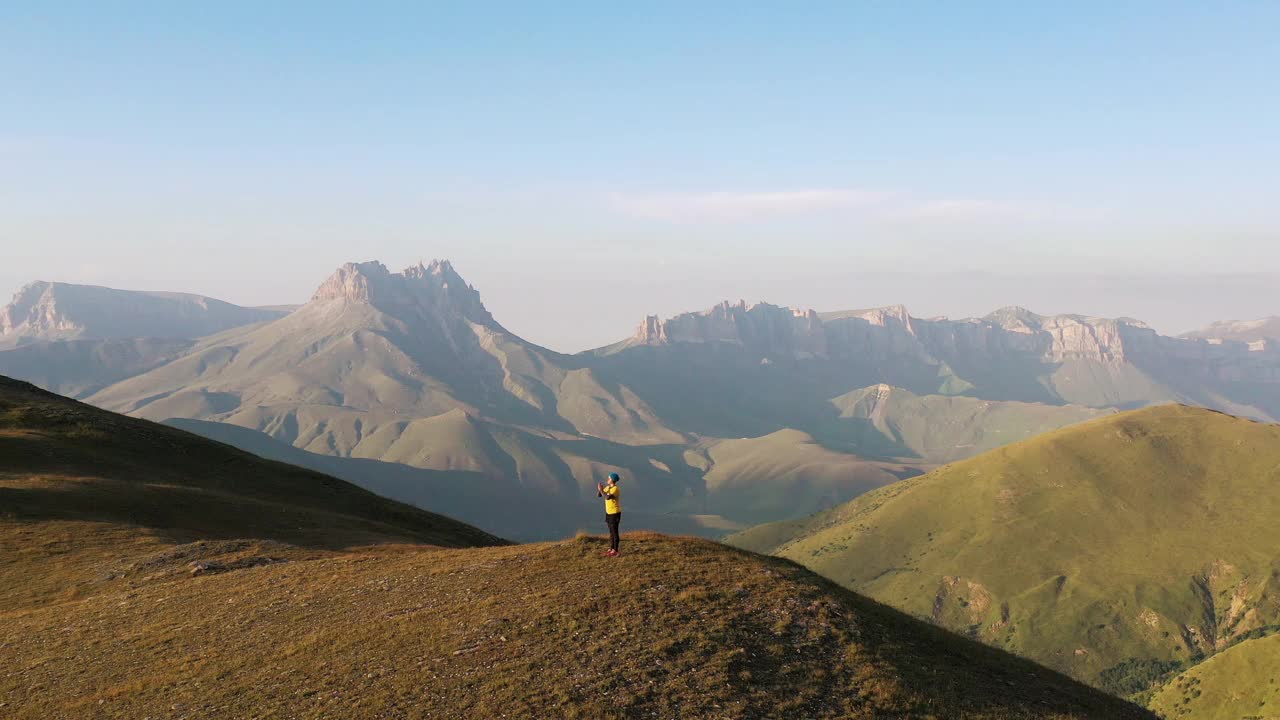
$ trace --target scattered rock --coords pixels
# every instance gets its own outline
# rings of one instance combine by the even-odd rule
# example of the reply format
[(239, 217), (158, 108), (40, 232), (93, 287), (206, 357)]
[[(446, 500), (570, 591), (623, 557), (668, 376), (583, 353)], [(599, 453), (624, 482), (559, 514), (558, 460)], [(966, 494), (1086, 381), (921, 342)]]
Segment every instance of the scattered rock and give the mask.
[(226, 568), (222, 564), (207, 561), (193, 561), (190, 565), (190, 572), (191, 576), (198, 576), (222, 571)]

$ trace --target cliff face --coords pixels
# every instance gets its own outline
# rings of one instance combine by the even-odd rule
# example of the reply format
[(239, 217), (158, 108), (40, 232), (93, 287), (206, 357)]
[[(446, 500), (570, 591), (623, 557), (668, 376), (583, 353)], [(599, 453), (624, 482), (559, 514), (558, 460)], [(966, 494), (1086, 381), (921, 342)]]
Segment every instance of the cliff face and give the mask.
[(827, 351), (824, 325), (813, 310), (803, 311), (762, 303), (749, 306), (743, 300), (735, 304), (724, 302), (704, 312), (683, 314), (662, 322), (655, 316), (646, 317), (630, 342), (637, 345), (658, 345), (674, 343), (731, 343), (755, 353), (806, 357), (825, 355)]
[(27, 285), (16, 293), (10, 304), (0, 310), (0, 335), (16, 334), (24, 330), (30, 330), (28, 334), (73, 332), (80, 329), (79, 325), (61, 313), (58, 307), (53, 289), (54, 283), (36, 282)]
[[(770, 363), (782, 360), (820, 360), (826, 373), (857, 372), (861, 382), (896, 382), (922, 391), (972, 394), (994, 398), (1074, 402), (1096, 406), (1124, 406), (1181, 399), (1254, 415), (1255, 402), (1247, 385), (1265, 386), (1263, 395), (1280, 394), (1280, 352), (1273, 341), (1244, 342), (1164, 337), (1139, 320), (1085, 317), (1077, 315), (1042, 316), (1018, 307), (1002, 308), (985, 317), (959, 320), (914, 318), (901, 305), (826, 315), (765, 304), (723, 303), (702, 313), (687, 313), (665, 321), (650, 316), (624, 347), (727, 342)], [(1280, 397), (1263, 401), (1280, 409)], [(1206, 384), (1231, 386), (1208, 388)]]
[(42, 281), (32, 283), (21, 289), (7, 306), (0, 310), (0, 342), (16, 343), (44, 340), (137, 338), (193, 338), (240, 326), (277, 318), (287, 313), (276, 310), (243, 307), (199, 295), (130, 291), (94, 286)]
[(1251, 343), (1161, 336), (1143, 322), (1128, 318), (1110, 319), (1074, 315), (1040, 316), (1021, 308), (1005, 308), (979, 319), (923, 319), (912, 317), (903, 305), (839, 314), (824, 320), (813, 310), (800, 310), (761, 303), (750, 306), (741, 301), (735, 304), (724, 302), (704, 312), (686, 313), (664, 321), (649, 315), (627, 344), (632, 345), (726, 342), (768, 354), (840, 357), (855, 353), (872, 355), (925, 353), (943, 359), (956, 354), (995, 358), (1013, 353), (1048, 362), (1082, 359), (1108, 363), (1129, 361), (1131, 355), (1162, 354), (1181, 359), (1228, 360), (1275, 352), (1275, 342), (1259, 341)]
[(479, 293), (459, 276), (448, 261), (436, 260), (429, 265), (419, 264), (393, 274), (381, 262), (346, 263), (318, 287), (311, 302), (341, 301), (368, 304), (392, 315), (412, 314), (462, 318), (479, 324), (497, 327), (496, 322), (482, 303)]

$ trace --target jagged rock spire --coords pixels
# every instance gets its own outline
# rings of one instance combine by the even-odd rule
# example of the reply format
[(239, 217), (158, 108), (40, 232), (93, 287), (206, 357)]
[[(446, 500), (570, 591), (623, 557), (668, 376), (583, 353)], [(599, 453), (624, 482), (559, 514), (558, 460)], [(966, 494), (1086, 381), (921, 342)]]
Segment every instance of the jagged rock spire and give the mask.
[(312, 302), (326, 302), (338, 300), (373, 305), (383, 310), (415, 308), (419, 310), (451, 310), (469, 320), (486, 324), (494, 324), (494, 320), (482, 303), (479, 293), (464, 280), (448, 260), (434, 260), (429, 264), (418, 263), (398, 273), (392, 273), (380, 262), (346, 263), (318, 287), (312, 298)]

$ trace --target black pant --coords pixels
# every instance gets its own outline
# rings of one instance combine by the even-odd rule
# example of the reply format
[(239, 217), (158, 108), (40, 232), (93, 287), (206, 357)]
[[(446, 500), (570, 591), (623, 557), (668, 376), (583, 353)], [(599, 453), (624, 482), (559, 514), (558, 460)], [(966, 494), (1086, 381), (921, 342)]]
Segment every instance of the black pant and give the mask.
[(606, 522), (609, 530), (610, 538), (610, 549), (616, 551), (619, 549), (619, 527), (621, 512), (612, 514), (606, 514)]

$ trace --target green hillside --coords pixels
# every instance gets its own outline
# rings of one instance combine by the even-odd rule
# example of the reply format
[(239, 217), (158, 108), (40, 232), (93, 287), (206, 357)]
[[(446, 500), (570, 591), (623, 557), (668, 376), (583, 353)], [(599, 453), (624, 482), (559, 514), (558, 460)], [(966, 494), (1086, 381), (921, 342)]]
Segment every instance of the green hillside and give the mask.
[[(916, 465), (871, 461), (853, 454), (835, 451), (822, 446), (811, 436), (797, 430), (783, 430), (758, 438), (718, 441), (705, 449), (707, 510), (750, 524), (776, 519), (780, 516), (803, 516), (841, 503), (868, 491), (922, 472)], [(691, 463), (698, 464), (697, 453), (692, 453)]]
[(856, 452), (873, 457), (918, 458), (930, 463), (943, 463), (961, 459), (1068, 425), (1098, 417), (1113, 412), (1081, 406), (1008, 401), (994, 401), (962, 396), (920, 395), (888, 385), (878, 385), (853, 391), (830, 401), (839, 413), (838, 417), (820, 424), (814, 434), (836, 447), (856, 448)]
[(1280, 634), (1247, 640), (1220, 653), (1169, 680), (1150, 700), (1150, 707), (1169, 720), (1239, 720), (1243, 718), (1268, 719), (1280, 717)]
[(1208, 655), (1245, 633), (1280, 621), (1280, 562), (1273, 551), (1280, 539), (1280, 427), (1181, 406), (1163, 406), (1098, 419), (1000, 449), (879, 490), (804, 521), (764, 526), (730, 537), (730, 543), (791, 558), (840, 583), (896, 607), (1094, 683), (1120, 689), (1167, 663)]

